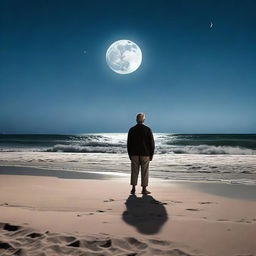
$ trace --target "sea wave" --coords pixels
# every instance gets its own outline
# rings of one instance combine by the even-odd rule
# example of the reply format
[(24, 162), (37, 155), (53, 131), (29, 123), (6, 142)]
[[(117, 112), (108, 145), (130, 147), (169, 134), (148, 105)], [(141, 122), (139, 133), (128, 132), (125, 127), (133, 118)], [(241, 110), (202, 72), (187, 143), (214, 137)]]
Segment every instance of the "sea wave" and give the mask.
[[(0, 135), (0, 152), (70, 152), (93, 153), (122, 153), (127, 154), (127, 133), (103, 133), (101, 134), (62, 135)], [(155, 143), (156, 147), (155, 154), (197, 154), (216, 155), (220, 154), (235, 155), (256, 155), (256, 134), (189, 134), (154, 133)]]
[(57, 144), (59, 145), (54, 145), (54, 146), (43, 151), (52, 152), (70, 152), (89, 153), (124, 153), (124, 150), (120, 150), (122, 149), (118, 147), (108, 147), (104, 145), (105, 146), (87, 146), (71, 145), (67, 145)]
[(214, 146), (204, 145), (200, 145), (198, 146), (191, 146), (177, 147), (173, 148), (173, 153), (180, 154), (214, 154), (212, 155), (219, 154), (223, 154), (242, 155), (255, 155), (256, 153), (256, 151), (255, 150), (238, 147), (224, 146)]
[[(197, 145), (199, 146), (176, 146), (162, 147), (156, 148), (156, 154), (203, 154), (214, 155), (220, 154), (243, 155), (256, 155), (256, 150), (248, 149), (239, 147), (221, 146)], [(52, 152), (69, 152), (92, 153), (126, 153), (127, 151), (125, 147), (112, 146), (106, 147), (108, 146), (90, 146), (70, 145), (66, 145), (58, 144), (43, 151)]]

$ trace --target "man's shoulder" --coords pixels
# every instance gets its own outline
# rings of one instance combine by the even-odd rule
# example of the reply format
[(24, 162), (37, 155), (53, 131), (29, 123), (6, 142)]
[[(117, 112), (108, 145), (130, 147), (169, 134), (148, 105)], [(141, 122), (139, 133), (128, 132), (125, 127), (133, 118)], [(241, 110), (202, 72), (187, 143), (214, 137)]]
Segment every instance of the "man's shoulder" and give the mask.
[(135, 125), (131, 127), (130, 128), (129, 130), (135, 129), (136, 125)]
[(151, 128), (145, 125), (143, 125), (145, 130), (147, 130), (151, 132), (152, 132)]
[(136, 126), (137, 125), (133, 126), (129, 129), (129, 132), (132, 132), (135, 128), (136, 130)]

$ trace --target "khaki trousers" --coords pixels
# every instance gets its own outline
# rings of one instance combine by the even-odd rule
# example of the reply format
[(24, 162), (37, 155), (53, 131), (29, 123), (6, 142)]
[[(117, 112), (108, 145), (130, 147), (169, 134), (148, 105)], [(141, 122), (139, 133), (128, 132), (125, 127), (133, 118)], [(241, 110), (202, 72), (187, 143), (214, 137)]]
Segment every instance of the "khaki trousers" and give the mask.
[(148, 156), (131, 156), (131, 185), (132, 185), (136, 186), (137, 184), (138, 177), (140, 166), (141, 168), (141, 186), (148, 186), (149, 167), (150, 157)]

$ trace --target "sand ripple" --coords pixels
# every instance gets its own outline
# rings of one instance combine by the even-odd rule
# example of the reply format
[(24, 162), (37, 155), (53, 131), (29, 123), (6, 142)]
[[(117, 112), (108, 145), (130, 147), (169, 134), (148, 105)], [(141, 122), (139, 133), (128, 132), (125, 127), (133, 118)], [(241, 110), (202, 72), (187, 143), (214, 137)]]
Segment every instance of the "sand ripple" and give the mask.
[(43, 233), (36, 232), (30, 228), (4, 223), (0, 223), (0, 255), (3, 256), (15, 255), (26, 256), (48, 256), (65, 255), (82, 256), (123, 255), (129, 256), (150, 255), (186, 256), (192, 255), (176, 247), (173, 242), (154, 239), (137, 239), (133, 237), (115, 237), (99, 235), (100, 236), (91, 236), (78, 233), (73, 234), (67, 233), (54, 233), (47, 231)]

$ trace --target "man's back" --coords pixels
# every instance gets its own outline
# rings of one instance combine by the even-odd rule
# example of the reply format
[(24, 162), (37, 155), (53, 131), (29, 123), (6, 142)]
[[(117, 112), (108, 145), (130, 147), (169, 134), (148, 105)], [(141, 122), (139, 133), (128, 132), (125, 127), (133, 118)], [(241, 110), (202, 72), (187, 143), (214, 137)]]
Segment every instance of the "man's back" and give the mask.
[(148, 186), (149, 168), (149, 162), (153, 159), (154, 149), (155, 148), (153, 135), (151, 129), (143, 124), (145, 120), (145, 113), (138, 113), (136, 116), (137, 125), (136, 125), (129, 129), (127, 141), (127, 148), (130, 160), (131, 160), (131, 183), (132, 187), (131, 194), (135, 194), (139, 171), (141, 166), (141, 178), (142, 194), (148, 194), (152, 193), (145, 188)]
[(154, 153), (154, 148), (155, 148), (153, 135), (151, 129), (143, 124), (139, 123), (138, 123), (129, 130), (127, 142), (127, 148), (129, 156), (137, 155), (138, 156), (148, 156), (152, 157)]

